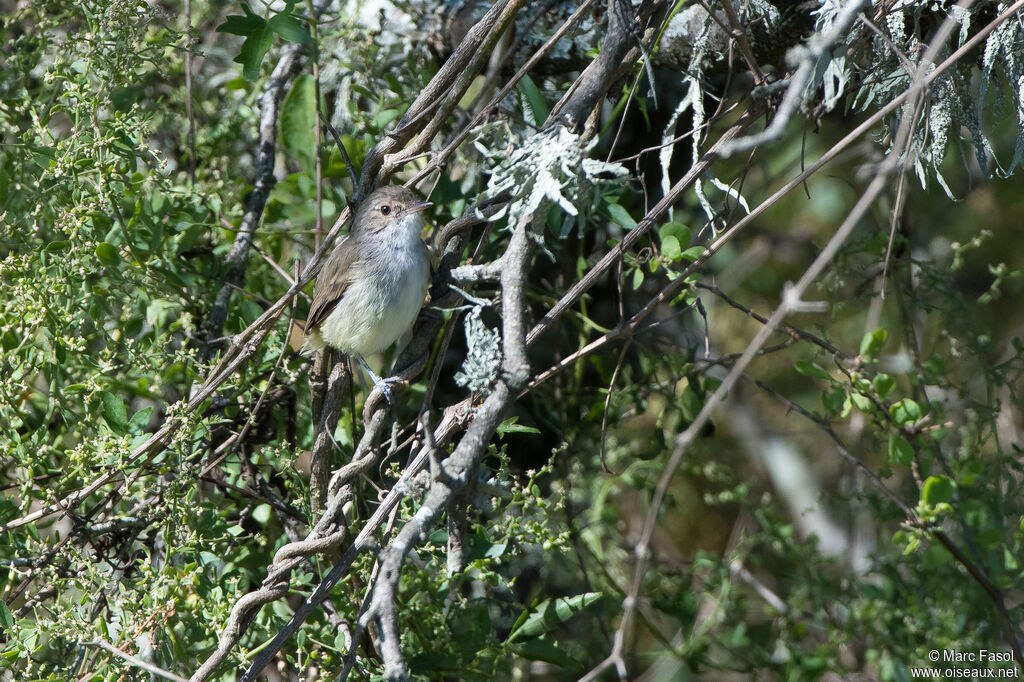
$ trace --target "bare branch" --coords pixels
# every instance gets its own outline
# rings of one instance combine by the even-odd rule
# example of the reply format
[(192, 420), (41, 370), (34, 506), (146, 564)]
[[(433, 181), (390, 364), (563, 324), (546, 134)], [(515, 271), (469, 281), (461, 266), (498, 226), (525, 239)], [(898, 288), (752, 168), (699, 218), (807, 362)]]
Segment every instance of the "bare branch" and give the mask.
[[(804, 294), (836, 254), (861, 219), (891, 180), (890, 175), (896, 168), (899, 159), (909, 143), (913, 112), (908, 112), (902, 119), (890, 156), (832, 237), (797, 283), (787, 289), (777, 309), (750, 342), (742, 355), (706, 402), (691, 424), (676, 439), (676, 445), (659, 480), (635, 550), (637, 560), (632, 583), (623, 604), (623, 614), (615, 635), (613, 647), (608, 657), (582, 679), (595, 679), (604, 670), (614, 667), (622, 674), (626, 671), (623, 657), (626, 635), (631, 629), (641, 585), (650, 557), (650, 543), (664, 498), (684, 456), (713, 411), (717, 408), (784, 318), (800, 306)], [(956, 24), (948, 17), (937, 32), (921, 61), (925, 64), (931, 61)], [(912, 98), (936, 76), (937, 68), (926, 74), (925, 68), (919, 68), (917, 76), (903, 98)], [(1012, 627), (1007, 633), (1010, 642), (1017, 643)], [(1004, 14), (993, 23), (1003, 20), (1009, 16)]]
[(118, 657), (126, 661), (135, 667), (145, 671), (153, 675), (176, 682), (187, 682), (184, 678), (149, 663), (127, 653), (102, 640), (97, 640), (89, 642), (83, 643), (83, 646), (93, 647), (101, 649)]
[[(440, 124), (457, 104), (473, 77), (478, 74), (486, 62), (491, 49), (525, 0), (503, 0), (494, 4), (483, 17), (468, 33), (460, 45), (411, 105), (394, 130), (369, 152), (364, 162), (362, 176), (354, 198), (356, 203), (393, 173), (399, 164), (395, 158), (417, 134), (419, 138), (406, 153), (418, 154), (439, 130)], [(441, 106), (429, 122), (420, 119), (424, 111)]]
[[(311, 377), (311, 391), (313, 398), (313, 414), (315, 415), (314, 442), (311, 459), (311, 510), (314, 515), (319, 515), (327, 501), (330, 472), (330, 455), (336, 448), (333, 433), (341, 414), (343, 398), (351, 383), (351, 374), (346, 361), (338, 362), (331, 357), (337, 354), (326, 350), (318, 353)], [(329, 372), (325, 371), (327, 367), (331, 368)]]
[(420, 508), (399, 532), (391, 544), (379, 554), (381, 572), (369, 608), (359, 621), (363, 629), (371, 622), (376, 622), (381, 630), (381, 644), (386, 676), (390, 679), (408, 679), (408, 671), (400, 647), (394, 603), (403, 563), (410, 550), (425, 538), (429, 530), (458, 493), (467, 485), (508, 406), (529, 377), (529, 363), (526, 357), (525, 330), (525, 278), (529, 257), (529, 219), (524, 219), (517, 225), (506, 255), (507, 265), (502, 274), (503, 310), (503, 337), (504, 353), (501, 377), (494, 389), (477, 410), (473, 422), (451, 455), (440, 464), (440, 470), (432, 478), (430, 488)]
[(833, 45), (843, 37), (856, 19), (862, 7), (868, 0), (849, 0), (838, 14), (833, 24), (825, 33), (813, 36), (807, 43), (806, 48), (799, 53), (799, 64), (789, 83), (782, 101), (769, 126), (761, 133), (740, 139), (723, 146), (721, 152), (724, 157), (755, 148), (767, 142), (778, 140), (804, 100), (805, 92), (820, 60), (824, 58)]
[[(287, 86), (298, 72), (302, 63), (300, 56), (302, 45), (298, 43), (287, 43), (260, 99), (259, 145), (256, 178), (246, 204), (246, 210), (231, 248), (225, 260), (225, 282), (218, 293), (213, 306), (202, 326), (203, 356), (208, 362), (216, 350), (215, 340), (221, 337), (233, 289), (240, 286), (244, 279), (247, 256), (271, 190), (276, 183), (274, 172), (279, 109)], [(327, 3), (322, 2), (318, 6), (321, 12)]]
[[(604, 99), (613, 82), (627, 71), (641, 54), (643, 32), (648, 27), (639, 24), (630, 3), (626, 0), (609, 0), (608, 11), (608, 25), (601, 51), (575, 82), (559, 103), (552, 108), (544, 127), (548, 127), (557, 122), (579, 135), (583, 132), (584, 124), (600, 101)], [(667, 3), (661, 0), (643, 5), (647, 21), (667, 10)]]

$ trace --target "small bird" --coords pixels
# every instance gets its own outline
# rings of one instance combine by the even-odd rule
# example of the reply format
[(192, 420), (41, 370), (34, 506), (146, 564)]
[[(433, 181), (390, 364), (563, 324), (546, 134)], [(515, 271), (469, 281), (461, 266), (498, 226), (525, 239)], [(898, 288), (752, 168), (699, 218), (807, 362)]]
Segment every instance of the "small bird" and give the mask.
[(315, 283), (313, 299), (306, 324), (303, 351), (309, 353), (328, 345), (356, 359), (391, 403), (390, 387), (366, 363), (364, 356), (385, 350), (410, 330), (424, 302), (428, 288), (430, 261), (429, 251), (420, 236), (423, 228), (422, 212), (433, 204), (421, 200), (409, 189), (399, 186), (384, 186), (372, 192), (359, 206), (348, 234), (341, 239), (328, 258)]

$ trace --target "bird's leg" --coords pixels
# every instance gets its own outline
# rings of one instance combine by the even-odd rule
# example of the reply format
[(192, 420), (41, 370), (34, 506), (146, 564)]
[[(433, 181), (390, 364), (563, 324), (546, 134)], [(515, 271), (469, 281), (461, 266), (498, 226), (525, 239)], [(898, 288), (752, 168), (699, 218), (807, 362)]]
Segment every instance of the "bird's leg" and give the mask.
[(355, 354), (353, 356), (368, 374), (373, 382), (374, 386), (380, 389), (389, 405), (393, 405), (391, 390), (387, 383), (387, 380), (382, 378), (375, 373), (373, 371), (361, 355)]

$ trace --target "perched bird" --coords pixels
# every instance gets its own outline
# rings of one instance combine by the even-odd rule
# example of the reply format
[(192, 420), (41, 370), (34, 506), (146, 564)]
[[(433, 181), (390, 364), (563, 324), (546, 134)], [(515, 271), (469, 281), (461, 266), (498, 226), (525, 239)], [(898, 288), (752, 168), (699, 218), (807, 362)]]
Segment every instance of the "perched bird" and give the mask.
[(423, 227), (422, 212), (433, 204), (421, 200), (409, 189), (399, 186), (384, 186), (372, 192), (359, 206), (348, 234), (340, 240), (326, 261), (315, 282), (313, 300), (306, 324), (303, 352), (313, 352), (325, 346), (333, 347), (357, 360), (390, 402), (390, 387), (368, 367), (364, 357), (387, 349), (410, 330), (424, 302), (428, 287), (430, 260), (429, 251), (420, 237)]

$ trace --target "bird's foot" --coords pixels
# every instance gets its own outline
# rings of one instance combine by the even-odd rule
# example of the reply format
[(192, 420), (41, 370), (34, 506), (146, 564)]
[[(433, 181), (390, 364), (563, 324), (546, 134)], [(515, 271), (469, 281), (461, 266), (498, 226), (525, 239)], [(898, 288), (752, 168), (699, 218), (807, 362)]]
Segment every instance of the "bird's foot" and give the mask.
[(395, 380), (388, 378), (389, 379), (384, 379), (377, 376), (373, 376), (374, 384), (375, 388), (379, 389), (390, 407), (394, 405), (392, 391), (387, 382)]
[(356, 358), (370, 377), (373, 383), (375, 388), (379, 389), (387, 402), (389, 406), (393, 406), (393, 397), (391, 389), (387, 382), (395, 382), (397, 379), (389, 378), (386, 379), (376, 375), (361, 356), (355, 355)]

